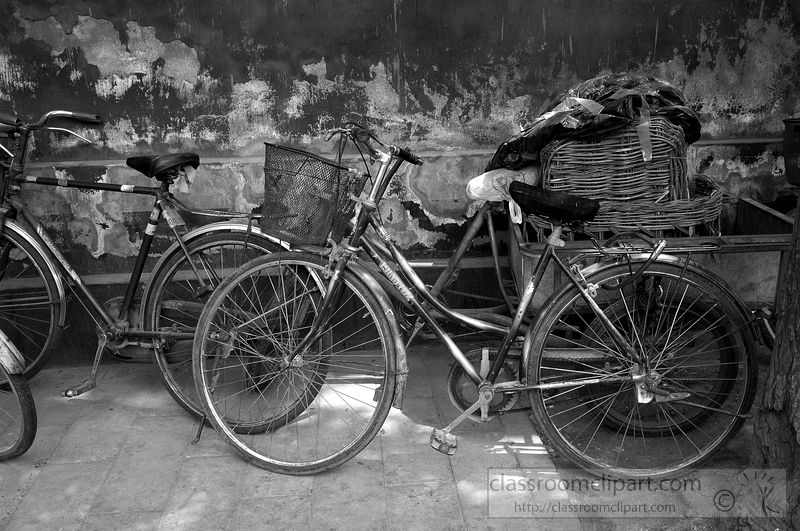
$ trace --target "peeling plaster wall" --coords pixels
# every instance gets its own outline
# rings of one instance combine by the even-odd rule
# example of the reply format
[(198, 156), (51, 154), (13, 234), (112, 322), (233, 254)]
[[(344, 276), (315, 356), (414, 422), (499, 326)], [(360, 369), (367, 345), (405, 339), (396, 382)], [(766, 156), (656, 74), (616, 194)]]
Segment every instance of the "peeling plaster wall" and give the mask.
[[(40, 135), (30, 156), (39, 164), (35, 173), (112, 182), (142, 183), (147, 180), (124, 166), (125, 156), (169, 150), (194, 150), (204, 161), (195, 183), (181, 197), (193, 205), (248, 210), (260, 204), (263, 179), (259, 165), (263, 140), (290, 143), (322, 153), (332, 149), (323, 142), (324, 129), (348, 118), (368, 123), (384, 141), (412, 146), (426, 155), (426, 166), (408, 170), (394, 186), (381, 211), (398, 243), (414, 252), (446, 254), (458, 241), (471, 208), (463, 190), (467, 180), (481, 171), (494, 147), (533, 117), (547, 97), (581, 80), (617, 70), (656, 75), (681, 87), (702, 118), (704, 139), (781, 136), (783, 118), (800, 112), (799, 3), (788, 0), (631, 1), (417, 0), (325, 2), (306, 0), (271, 0), (224, 2), (219, 0), (105, 0), (0, 0), (5, 16), (0, 22), (0, 110), (31, 119), (54, 107), (95, 112), (105, 117), (103, 128), (83, 131), (95, 142), (89, 148), (61, 135)], [(126, 195), (29, 188), (28, 192), (61, 242), (92, 272), (122, 267), (136, 251), (150, 203)], [(780, 145), (766, 141), (759, 145), (713, 145), (691, 149), (690, 167), (710, 174), (727, 191), (772, 201), (784, 186)], [(81, 169), (51, 161), (86, 160)]]

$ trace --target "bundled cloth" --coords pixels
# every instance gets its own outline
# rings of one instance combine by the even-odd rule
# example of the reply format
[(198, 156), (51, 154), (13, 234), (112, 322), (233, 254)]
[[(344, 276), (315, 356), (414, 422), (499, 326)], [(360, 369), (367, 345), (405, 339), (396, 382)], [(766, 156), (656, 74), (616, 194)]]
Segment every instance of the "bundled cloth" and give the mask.
[(520, 208), (512, 199), (509, 190), (510, 184), (514, 181), (520, 181), (533, 186), (539, 185), (540, 175), (538, 166), (532, 165), (518, 171), (510, 170), (502, 168), (486, 172), (470, 180), (466, 188), (466, 194), (470, 199), (488, 201), (508, 201), (510, 216), (513, 222), (518, 224), (522, 222), (522, 213)]
[(654, 78), (623, 74), (616, 74), (593, 78), (571, 88), (543, 106), (543, 113), (529, 127), (501, 144), (487, 166), (486, 171), (502, 168), (517, 170), (540, 161), (540, 152), (550, 141), (563, 139), (584, 140), (602, 137), (619, 131), (632, 125), (636, 127), (640, 142), (643, 160), (647, 161), (652, 154), (649, 131), (651, 117), (660, 115), (682, 129), (687, 145), (699, 139), (701, 126), (697, 113), (687, 106), (683, 93), (668, 83)]

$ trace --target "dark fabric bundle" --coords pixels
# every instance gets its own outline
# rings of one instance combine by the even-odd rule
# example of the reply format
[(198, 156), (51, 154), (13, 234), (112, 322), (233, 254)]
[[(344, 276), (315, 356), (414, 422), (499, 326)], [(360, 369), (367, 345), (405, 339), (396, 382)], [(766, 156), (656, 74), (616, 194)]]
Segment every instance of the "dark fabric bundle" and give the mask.
[(583, 140), (601, 137), (618, 131), (632, 124), (647, 128), (651, 116), (662, 116), (681, 128), (688, 145), (700, 138), (700, 122), (697, 113), (687, 106), (683, 94), (670, 84), (654, 78), (622, 74), (613, 74), (590, 79), (570, 88), (543, 106), (542, 113), (532, 125), (501, 144), (487, 166), (487, 171), (499, 168), (517, 169), (539, 161), (539, 151), (551, 141), (561, 139)]

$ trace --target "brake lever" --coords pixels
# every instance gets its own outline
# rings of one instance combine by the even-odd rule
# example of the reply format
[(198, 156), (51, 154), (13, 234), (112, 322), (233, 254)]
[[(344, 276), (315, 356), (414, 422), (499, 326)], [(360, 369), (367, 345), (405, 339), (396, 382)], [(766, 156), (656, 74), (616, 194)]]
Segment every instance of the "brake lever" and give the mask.
[(79, 138), (87, 143), (91, 144), (94, 142), (87, 138), (71, 130), (64, 128), (58, 127), (46, 126), (41, 129), (54, 131), (58, 131), (65, 132), (69, 133)]
[(352, 130), (347, 128), (337, 128), (335, 129), (329, 130), (329, 132), (325, 139), (326, 142), (331, 140), (335, 135), (344, 134), (348, 134), (348, 135), (352, 133)]

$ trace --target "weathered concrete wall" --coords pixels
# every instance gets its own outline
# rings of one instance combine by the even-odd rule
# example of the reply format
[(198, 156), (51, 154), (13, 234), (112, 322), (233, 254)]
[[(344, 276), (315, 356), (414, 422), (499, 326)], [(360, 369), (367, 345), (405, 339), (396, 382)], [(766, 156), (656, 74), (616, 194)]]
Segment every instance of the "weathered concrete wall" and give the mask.
[[(581, 0), (569, 2), (514, 0), (326, 1), (114, 0), (0, 0), (4, 16), (0, 22), (0, 110), (33, 118), (54, 107), (97, 112), (106, 119), (102, 128), (86, 132), (95, 142), (88, 148), (60, 135), (40, 136), (32, 153), (37, 172), (117, 182), (143, 182), (122, 161), (131, 154), (167, 150), (197, 150), (205, 162), (187, 200), (196, 205), (250, 210), (261, 202), (261, 141), (291, 142), (322, 152), (331, 149), (322, 142), (322, 130), (347, 118), (367, 122), (385, 141), (411, 145), (427, 155), (427, 165), (409, 170), (395, 187), (383, 210), (399, 243), (418, 252), (453, 248), (470, 207), (463, 190), (466, 181), (480, 171), (494, 147), (533, 115), (548, 96), (583, 79), (618, 70), (657, 75), (678, 85), (702, 115), (704, 138), (779, 137), (783, 129), (781, 120), (800, 111), (799, 3), (788, 0), (710, 0), (705, 2)], [(131, 258), (148, 204), (126, 196), (57, 190), (29, 190), (58, 235), (90, 269), (113, 268)], [(766, 141), (753, 145), (711, 145), (691, 150), (691, 166), (711, 174), (726, 190), (772, 200), (783, 186), (781, 146)], [(62, 162), (84, 160), (80, 169)]]

